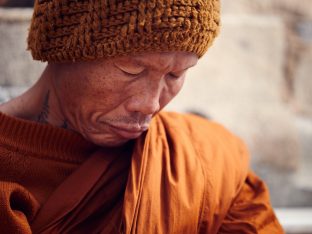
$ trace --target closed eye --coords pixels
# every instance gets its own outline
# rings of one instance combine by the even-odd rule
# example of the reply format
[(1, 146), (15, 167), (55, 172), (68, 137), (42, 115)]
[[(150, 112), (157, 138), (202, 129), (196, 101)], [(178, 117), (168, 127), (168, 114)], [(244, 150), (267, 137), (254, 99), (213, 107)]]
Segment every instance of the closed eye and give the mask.
[(178, 73), (172, 72), (168, 73), (169, 78), (176, 79), (178, 79), (184, 76), (187, 70), (187, 69), (184, 70), (180, 72), (176, 72)]
[(118, 64), (119, 65), (115, 64), (114, 64), (118, 69), (119, 70), (124, 74), (127, 76), (134, 77), (135, 77), (141, 74), (145, 71), (145, 68), (141, 67), (126, 67), (122, 65)]
[(173, 78), (177, 79), (182, 75), (178, 75), (173, 73), (169, 73), (168, 75)]
[(140, 72), (136, 73), (138, 72), (126, 71), (122, 69), (120, 69), (125, 75), (134, 77), (138, 76), (144, 72), (144, 70)]

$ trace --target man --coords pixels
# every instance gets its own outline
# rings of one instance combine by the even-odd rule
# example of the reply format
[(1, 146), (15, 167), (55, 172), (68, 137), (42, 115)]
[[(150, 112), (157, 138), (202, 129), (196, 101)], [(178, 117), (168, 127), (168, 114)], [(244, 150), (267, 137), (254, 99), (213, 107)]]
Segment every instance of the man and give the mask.
[(48, 65), (37, 83), (22, 95), (0, 106), (0, 228), (0, 233), (187, 233), (283, 233), (271, 207), (266, 186), (248, 168), (248, 157), (246, 149), (241, 141), (219, 125), (195, 116), (159, 112), (181, 89), (188, 69), (195, 65), (211, 44), (219, 29), (219, 0), (150, 1), (144, 0), (110, 1), (60, 0), (40, 0), (36, 2), (28, 40), (28, 44), (34, 59), (48, 61)]

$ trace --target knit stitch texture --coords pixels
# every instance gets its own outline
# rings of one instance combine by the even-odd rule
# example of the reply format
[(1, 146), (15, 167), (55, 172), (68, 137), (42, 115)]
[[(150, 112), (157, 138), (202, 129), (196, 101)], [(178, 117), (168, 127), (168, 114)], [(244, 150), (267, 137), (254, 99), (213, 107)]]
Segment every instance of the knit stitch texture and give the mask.
[(220, 5), (219, 0), (36, 0), (28, 38), (28, 48), (31, 52), (34, 59), (39, 60), (53, 62), (92, 60), (100, 58), (105, 58), (123, 55), (132, 55), (144, 52), (155, 52), (178, 51), (194, 52), (200, 57), (205, 53), (218, 33), (220, 24)]

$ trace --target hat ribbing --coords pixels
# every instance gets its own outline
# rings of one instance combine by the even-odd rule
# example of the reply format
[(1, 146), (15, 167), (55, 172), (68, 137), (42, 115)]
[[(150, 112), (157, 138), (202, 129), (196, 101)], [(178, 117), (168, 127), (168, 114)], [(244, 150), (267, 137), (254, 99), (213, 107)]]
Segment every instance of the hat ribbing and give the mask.
[(98, 58), (113, 57), (119, 55), (127, 55), (136, 54), (147, 51), (182, 51), (195, 52), (200, 58), (212, 43), (219, 30), (220, 18), (219, 14), (220, 8), (219, 0), (36, 0), (28, 39), (28, 47), (34, 59), (53, 62), (62, 61), (92, 60)]

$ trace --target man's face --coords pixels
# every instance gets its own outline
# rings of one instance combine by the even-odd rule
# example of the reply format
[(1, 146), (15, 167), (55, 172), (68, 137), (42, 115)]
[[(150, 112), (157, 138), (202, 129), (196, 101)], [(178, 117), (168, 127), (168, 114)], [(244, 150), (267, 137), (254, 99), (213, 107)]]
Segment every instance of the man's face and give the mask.
[(104, 146), (118, 146), (123, 144), (132, 139), (139, 137), (148, 127), (152, 117), (162, 109), (180, 90), (184, 82), (186, 71), (197, 63), (197, 57), (194, 53), (180, 52), (163, 52), (161, 53), (147, 53), (135, 56), (127, 56), (89, 62), (79, 62), (71, 63), (53, 64), (55, 72), (53, 83), (57, 97), (63, 113), (70, 128), (80, 133), (88, 140), (96, 144)]

